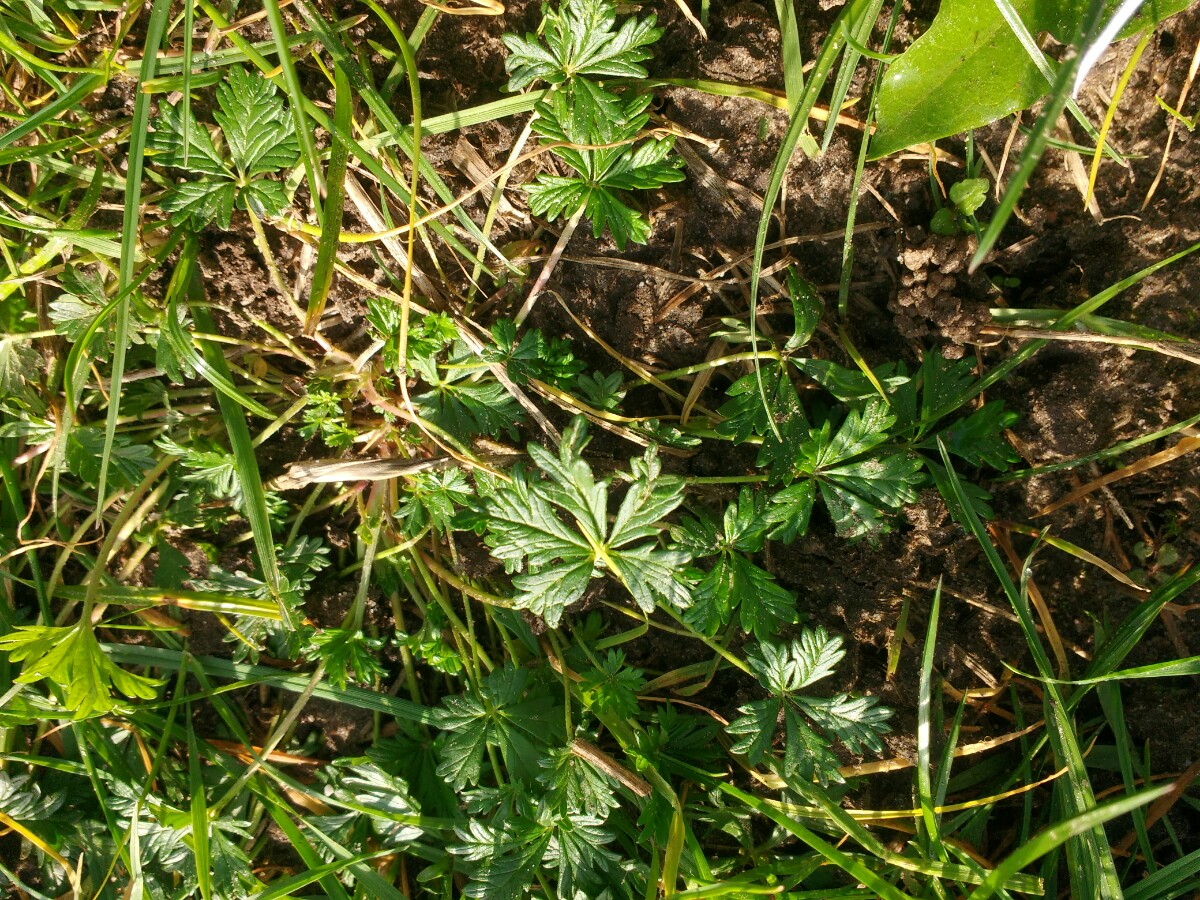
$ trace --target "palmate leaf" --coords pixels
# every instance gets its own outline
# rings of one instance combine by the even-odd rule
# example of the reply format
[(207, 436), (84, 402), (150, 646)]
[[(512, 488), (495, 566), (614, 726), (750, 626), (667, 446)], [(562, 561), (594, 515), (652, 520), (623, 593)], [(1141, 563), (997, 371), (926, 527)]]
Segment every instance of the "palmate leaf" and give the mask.
[(534, 129), (545, 138), (568, 143), (551, 151), (578, 173), (573, 176), (540, 175), (528, 188), (531, 208), (537, 215), (570, 216), (582, 207), (593, 224), (593, 234), (598, 237), (608, 228), (621, 250), (630, 241), (645, 243), (650, 233), (646, 220), (622, 200), (618, 192), (657, 188), (683, 179), (682, 157), (672, 156), (673, 138), (650, 138), (634, 143), (649, 119), (646, 110), (651, 97), (644, 95), (621, 100), (605, 92), (589, 93), (580, 89), (574, 95), (587, 97), (592, 111), (586, 114), (574, 106), (566, 91), (538, 104)]
[(97, 642), (90, 623), (78, 623), (72, 626), (22, 626), (0, 637), (0, 651), (7, 651), (10, 661), (26, 661), (16, 682), (26, 684), (46, 679), (64, 691), (64, 703), (77, 720), (111, 712), (117, 703), (113, 691), (132, 699), (155, 699), (160, 681), (128, 672), (112, 662)]
[(783, 624), (795, 621), (795, 599), (791, 593), (776, 583), (771, 575), (744, 556), (762, 550), (768, 525), (766, 518), (766, 502), (764, 496), (744, 488), (737, 501), (726, 508), (722, 527), (708, 519), (688, 519), (672, 531), (673, 539), (687, 547), (696, 557), (717, 556), (717, 561), (707, 573), (701, 572), (692, 592), (692, 606), (685, 611), (685, 622), (700, 631), (711, 636), (731, 621), (733, 612), (737, 609), (742, 629), (764, 639), (776, 633)]
[(510, 393), (500, 383), (490, 380), (462, 381), (440, 381), (433, 390), (412, 398), (414, 405), (424, 417), (462, 440), (478, 435), (499, 436), (506, 433), (512, 439), (517, 435), (516, 426), (523, 418), (522, 411)]
[(18, 336), (0, 337), (0, 399), (19, 396), (25, 393), (27, 385), (37, 374), (42, 362), (41, 354), (27, 341)]
[[(544, 477), (538, 478), (517, 467), (510, 482), (490, 485), (481, 497), (479, 506), (488, 546), (509, 572), (527, 571), (513, 579), (516, 606), (540, 614), (551, 627), (557, 627), (565, 608), (580, 598), (592, 578), (607, 570), (623, 584), (643, 610), (650, 613), (660, 599), (683, 609), (691, 601), (686, 588), (674, 575), (691, 557), (686, 551), (659, 549), (657, 524), (682, 502), (681, 480), (663, 475), (654, 447), (631, 465), (632, 482), (610, 527), (607, 521), (609, 481), (597, 481), (582, 454), (588, 440), (581, 416), (566, 430), (557, 456), (534, 444), (528, 451)], [(560, 513), (570, 518), (570, 525), (560, 517)]]
[(237, 186), (231, 181), (206, 181), (184, 182), (171, 186), (163, 195), (159, 203), (160, 208), (167, 214), (172, 225), (180, 226), (190, 222), (192, 228), (200, 229), (214, 220), (221, 229), (228, 230), (231, 224), (232, 214), (238, 195)]
[(548, 829), (524, 819), (509, 819), (495, 827), (484, 823), (477, 819), (471, 819), (466, 829), (456, 828), (455, 833), (460, 843), (449, 847), (450, 852), (478, 865), (474, 869), (472, 880), (463, 890), (464, 896), (482, 898), (486, 900), (516, 900), (524, 896), (550, 844), (551, 834)]
[(375, 764), (359, 759), (339, 761), (339, 765), (353, 763), (332, 792), (332, 797), (365, 812), (371, 821), (371, 829), (385, 847), (399, 847), (419, 839), (424, 832), (414, 821), (419, 816), (419, 810), (411, 798), (408, 785), (401, 779), (386, 772)]
[(436, 772), (458, 791), (479, 783), (484, 752), (488, 745), (499, 747), (510, 776), (532, 784), (539, 774), (540, 747), (551, 733), (550, 723), (562, 720), (552, 698), (539, 688), (530, 686), (529, 671), (508, 665), (495, 671), (483, 681), (477, 695), (467, 694), (448, 697), (443, 702), (439, 724), (446, 734), (440, 749), (440, 763)]
[(855, 538), (886, 529), (888, 515), (917, 500), (916, 487), (922, 462), (916, 455), (899, 449), (879, 449), (888, 439), (888, 430), (895, 422), (895, 416), (881, 399), (873, 399), (860, 408), (852, 408), (837, 431), (833, 433), (828, 421), (818, 429), (810, 430), (798, 448), (791, 474), (800, 480), (774, 497), (767, 518), (773, 527), (771, 537), (788, 540), (805, 533), (817, 493), (824, 501), (838, 534), (843, 537)]
[(154, 130), (147, 135), (146, 147), (148, 156), (156, 163), (185, 170), (196, 175), (204, 175), (232, 179), (233, 175), (224, 158), (217, 150), (207, 130), (201, 126), (189, 110), (185, 119), (181, 104), (173, 105), (165, 102), (160, 104), (159, 114), (154, 120)]
[(274, 84), (258, 74), (253, 74), (241, 67), (232, 67), (227, 77), (216, 90), (218, 108), (213, 115), (220, 125), (234, 165), (245, 178), (274, 172), (294, 164), (298, 158), (300, 151), (292, 120)]
[[(1015, 412), (1005, 410), (1002, 401), (990, 401), (966, 417), (942, 430), (937, 436), (945, 445), (948, 451), (974, 465), (986, 465), (1003, 472), (1012, 464), (1019, 461), (1020, 457), (1005, 437), (1003, 432), (1015, 423), (1019, 417)], [(936, 439), (932, 439), (921, 446), (932, 448), (936, 446)]]
[[(79, 341), (108, 302), (100, 279), (97, 275), (68, 266), (59, 277), (65, 292), (50, 304), (49, 317), (57, 333), (64, 335), (71, 342)], [(107, 329), (102, 324), (100, 338), (103, 339)]]
[(551, 751), (548, 757), (540, 761), (545, 770), (538, 779), (546, 791), (541, 802), (549, 808), (591, 816), (601, 820), (606, 818), (611, 810), (620, 806), (615, 791), (615, 780), (599, 770), (569, 747), (562, 747)]
[(726, 731), (737, 739), (732, 750), (745, 754), (752, 765), (767, 759), (782, 717), (784, 734), (784, 754), (779, 762), (785, 775), (810, 780), (815, 777), (823, 785), (842, 781), (830, 739), (838, 739), (853, 753), (882, 750), (880, 735), (887, 732), (891, 711), (878, 705), (874, 697), (854, 697), (844, 693), (825, 700), (798, 693), (832, 674), (844, 654), (841, 638), (829, 636), (823, 629), (804, 630), (799, 638), (786, 644), (760, 643), (746, 652), (747, 663), (771, 697), (741, 706), (742, 716), (729, 724)]
[(551, 84), (559, 84), (576, 76), (623, 77), (637, 78), (646, 76), (647, 72), (639, 63), (651, 55), (645, 48), (655, 42), (663, 32), (655, 26), (655, 16), (643, 20), (627, 19), (616, 30), (616, 4), (608, 0), (565, 0), (558, 10), (545, 10), (545, 44), (531, 33), (525, 36), (505, 35), (503, 40), (510, 53), (505, 65), (510, 77), (507, 91), (520, 91), (539, 79)]

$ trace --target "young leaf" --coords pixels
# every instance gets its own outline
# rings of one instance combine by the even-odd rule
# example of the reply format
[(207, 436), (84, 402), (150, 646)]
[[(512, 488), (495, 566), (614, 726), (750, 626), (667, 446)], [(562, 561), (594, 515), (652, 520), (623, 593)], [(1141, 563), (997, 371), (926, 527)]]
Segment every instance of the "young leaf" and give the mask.
[(580, 689), (588, 706), (597, 710), (601, 715), (610, 714), (620, 719), (631, 720), (638, 716), (639, 709), (637, 696), (645, 684), (642, 670), (626, 667), (624, 653), (618, 650), (609, 650), (606, 657), (600, 661), (600, 666), (581, 673)]
[(782, 769), (786, 775), (809, 780), (816, 777), (823, 786), (843, 780), (827, 734), (842, 741), (852, 752), (883, 750), (879, 736), (889, 730), (886, 722), (892, 713), (871, 697), (854, 698), (843, 693), (828, 699), (810, 697), (799, 692), (832, 674), (844, 654), (841, 638), (831, 637), (822, 629), (804, 630), (800, 638), (784, 645), (763, 642), (747, 651), (747, 662), (771, 698), (752, 702), (739, 709), (745, 715), (728, 725), (727, 732), (738, 739), (732, 749), (745, 755), (753, 766), (767, 757), (782, 716), (785, 736)]
[(692, 606), (685, 611), (685, 622), (703, 633), (712, 635), (730, 622), (734, 609), (738, 611), (742, 629), (764, 639), (777, 633), (782, 625), (795, 622), (795, 599), (791, 593), (777, 584), (770, 574), (750, 561), (745, 555), (762, 550), (768, 526), (764, 498), (744, 488), (737, 501), (726, 509), (723, 525), (720, 529), (712, 522), (694, 519), (685, 520), (680, 527), (672, 529), (673, 538), (691, 551), (695, 557), (717, 556), (716, 564), (699, 579), (692, 592)]
[(614, 29), (616, 22), (616, 4), (609, 0), (565, 0), (558, 10), (545, 9), (544, 45), (535, 34), (527, 34), (525, 38), (509, 34), (502, 38), (510, 54), (505, 63), (510, 79), (507, 90), (513, 92), (519, 91), (540, 79), (552, 85), (583, 76), (644, 78), (648, 73), (639, 63), (652, 55), (644, 48), (657, 41), (663, 32), (655, 26), (655, 16), (642, 20), (626, 19), (619, 29)]
[[(572, 215), (582, 206), (593, 224), (594, 236), (599, 237), (607, 227), (621, 250), (629, 240), (645, 244), (650, 227), (641, 215), (624, 203), (617, 192), (657, 188), (683, 179), (682, 157), (672, 156), (673, 138), (636, 140), (648, 120), (649, 96), (635, 96), (623, 101), (616, 101), (596, 117), (582, 116), (563, 91), (536, 105), (539, 116), (532, 127), (542, 136), (567, 144), (551, 151), (578, 173), (567, 177), (542, 175), (528, 187), (531, 209), (538, 215), (555, 217)], [(600, 145), (601, 149), (578, 149), (579, 147)]]
[[(917, 499), (915, 487), (922, 462), (916, 455), (899, 450), (882, 450), (871, 453), (888, 439), (887, 431), (896, 419), (882, 400), (874, 399), (861, 409), (851, 409), (837, 432), (832, 434), (828, 420), (821, 428), (811, 431), (798, 448), (792, 474), (816, 488), (829, 511), (839, 536), (854, 538), (886, 528), (886, 515)], [(771, 536), (790, 537), (804, 533), (814, 500), (812, 487), (793, 486), (775, 498), (768, 519), (775, 527)]]
[(64, 704), (77, 720), (111, 712), (116, 704), (113, 690), (129, 698), (155, 699), (160, 681), (128, 672), (111, 661), (96, 640), (91, 624), (82, 622), (67, 627), (36, 625), (22, 626), (0, 637), (0, 651), (7, 651), (11, 661), (26, 661), (21, 673), (15, 680), (25, 685), (45, 679), (59, 686), (64, 692)]
[[(610, 528), (607, 518), (609, 482), (596, 480), (581, 454), (588, 441), (583, 418), (577, 418), (564, 434), (558, 457), (533, 444), (528, 451), (544, 476), (537, 480), (519, 468), (513, 470), (511, 482), (493, 485), (480, 502), (487, 542), (495, 557), (504, 561), (508, 572), (526, 571), (513, 579), (516, 605), (542, 616), (552, 628), (557, 626), (566, 607), (580, 598), (592, 578), (607, 570), (624, 585), (643, 610), (650, 613), (660, 599), (683, 609), (690, 600), (685, 586), (675, 579), (675, 573), (690, 557), (684, 551), (659, 549), (657, 524), (682, 502), (680, 479), (662, 475), (656, 451), (652, 447), (641, 460), (632, 460), (632, 480)], [(569, 526), (558, 513), (569, 516)]]
[(352, 682), (368, 685), (387, 674), (378, 657), (385, 643), (383, 638), (372, 638), (363, 634), (361, 630), (353, 630), (346, 628), (331, 628), (316, 632), (309, 640), (308, 655), (325, 660), (327, 675), (331, 683), (342, 689)]

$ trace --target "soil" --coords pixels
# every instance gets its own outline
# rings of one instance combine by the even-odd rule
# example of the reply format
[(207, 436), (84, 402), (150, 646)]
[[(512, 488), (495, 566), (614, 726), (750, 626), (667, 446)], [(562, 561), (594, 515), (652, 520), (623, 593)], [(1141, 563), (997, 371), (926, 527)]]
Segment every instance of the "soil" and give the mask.
[[(911, 366), (931, 347), (994, 366), (1022, 344), (979, 333), (993, 307), (1070, 309), (1087, 297), (1200, 239), (1200, 138), (1179, 127), (1154, 198), (1142, 208), (1163, 154), (1169, 120), (1153, 98), (1176, 101), (1200, 33), (1200, 8), (1170, 19), (1147, 49), (1122, 99), (1109, 139), (1131, 160), (1125, 169), (1106, 161), (1096, 186), (1100, 221), (1086, 210), (1062, 152), (1048, 152), (993, 258), (974, 276), (965, 271), (974, 239), (931, 235), (934, 207), (927, 156), (903, 155), (867, 165), (860, 198), (855, 258), (848, 336), (871, 364), (903, 359)], [(770, 544), (763, 559), (779, 581), (797, 593), (805, 621), (847, 636), (849, 689), (877, 694), (897, 711), (890, 751), (913, 758), (919, 658), (935, 583), (945, 585), (936, 659), (948, 711), (966, 691), (965, 742), (1013, 732), (1013, 697), (1029, 721), (1041, 717), (1037, 685), (1009, 670), (1033, 671), (1026, 645), (984, 556), (931, 490), (885, 536), (847, 544), (822, 519), (795, 545)], [(620, 253), (581, 226), (549, 285), (596, 334), (622, 354), (656, 369), (703, 361), (721, 316), (746, 316), (745, 265), (723, 282), (672, 303), (685, 284), (667, 275), (701, 276), (752, 251), (761, 198), (786, 125), (785, 114), (764, 105), (676, 88), (660, 92), (655, 116), (690, 136), (688, 179), (643, 199), (654, 229), (649, 243)], [(1200, 370), (1183, 360), (1106, 344), (1057, 342), (1042, 350), (988, 394), (1021, 415), (1011, 434), (1026, 467), (1064, 460), (1145, 435), (1198, 412)], [(993, 492), (997, 532), (1023, 558), (1033, 542), (1004, 523), (1043, 528), (1126, 571), (1143, 567), (1134, 546), (1173, 546), (1180, 566), (1200, 563), (1200, 485), (1194, 457), (1185, 455), (1044, 516), (1038, 510), (1119, 464), (1103, 464), (1013, 481), (982, 481)], [(782, 91), (778, 32), (771, 4), (712, 1), (706, 41), (670, 2), (653, 5), (666, 32), (648, 66), (655, 77), (713, 77)], [(841, 126), (824, 157), (796, 156), (786, 176), (785, 204), (770, 237), (791, 237), (788, 255), (835, 307), (847, 204), (862, 132)], [(419, 55), (426, 118), (503, 97), (503, 32), (535, 30), (539, 5), (516, 2), (499, 18), (440, 17)], [(1094, 648), (1096, 630), (1118, 622), (1137, 606), (1140, 596), (1100, 569), (1053, 548), (1042, 548), (1032, 563), (1032, 578), (1075, 665)], [(1195, 681), (1177, 679), (1123, 684), (1121, 691), (1135, 747), (1148, 748), (1154, 772), (1176, 773), (1194, 763), (1200, 742), (1200, 706)], [(206, 248), (204, 270), (210, 298), (232, 309), (239, 329), (262, 317), (295, 335), (298, 327), (274, 293), (248, 231), (215, 237)], [(1198, 341), (1199, 253), (1174, 264), (1113, 299), (1100, 314)], [(503, 166), (523, 122), (503, 120), (425, 139), (424, 152), (457, 195), (473, 185), (453, 164), (454, 144), (465, 139), (491, 170)], [(1200, 594), (1183, 595), (1124, 664), (1133, 666), (1200, 653), (1195, 617)], [(348, 720), (331, 705), (312, 703), (302, 726), (328, 736), (317, 755), (352, 752), (371, 723)], [(562, 223), (531, 222), (520, 190), (508, 190), (512, 211), (500, 217), (492, 238), (497, 246), (534, 237), (548, 248)], [(1128, 41), (1112, 50), (1079, 97), (1085, 113), (1099, 123), (1132, 47)], [(587, 362), (608, 372), (614, 366), (550, 297), (543, 297), (530, 320), (550, 333), (570, 335)], [(652, 674), (694, 661), (693, 649), (648, 636), (625, 649)], [(744, 680), (723, 673), (693, 700), (727, 717), (750, 696)], [(911, 805), (911, 773), (865, 779), (864, 806)], [(363, 311), (361, 288), (341, 279), (329, 308), (352, 339)], [(749, 458), (722, 450), (681, 461), (680, 472), (740, 474)], [(1010, 134), (1008, 121), (976, 132), (976, 150), (998, 165)], [(1200, 847), (1200, 814), (1178, 803), (1169, 816), (1184, 847)], [(962, 177), (963, 141), (941, 141), (938, 174), (947, 186)], [(836, 9), (817, 12), (804, 37), (806, 59), (811, 59)], [(275, 235), (283, 277), (294, 278), (300, 253), (288, 237)], [(594, 448), (621, 458), (639, 451), (616, 437), (598, 436)], [(416, 24), (417, 3), (388, 3), (403, 29)], [(355, 262), (362, 274), (382, 285), (386, 274), (364, 251)], [(832, 333), (817, 337), (819, 354), (848, 363)], [(492, 314), (512, 313), (522, 294), (500, 292)], [(1121, 465), (1171, 446), (1174, 438), (1127, 452)], [(355, 39), (385, 41), (383, 28), (364, 23)], [(716, 407), (728, 380), (716, 377), (704, 400)], [(530, 180), (544, 161), (519, 166), (511, 184)], [(886, 677), (889, 646), (902, 643), (897, 672)], [(596, 265), (597, 257), (630, 260), (633, 269)], [(481, 222), (485, 203), (472, 199), (464, 208)], [(446, 268), (455, 292), (467, 289), (461, 273)], [(904, 604), (910, 606), (906, 632), (894, 635)], [(763, 327), (786, 328), (786, 317), (766, 316)], [(658, 400), (636, 394), (629, 401), (653, 409)], [(407, 117), (405, 90), (394, 97), (401, 118)], [(1080, 711), (1083, 721), (1100, 713), (1093, 704)]]

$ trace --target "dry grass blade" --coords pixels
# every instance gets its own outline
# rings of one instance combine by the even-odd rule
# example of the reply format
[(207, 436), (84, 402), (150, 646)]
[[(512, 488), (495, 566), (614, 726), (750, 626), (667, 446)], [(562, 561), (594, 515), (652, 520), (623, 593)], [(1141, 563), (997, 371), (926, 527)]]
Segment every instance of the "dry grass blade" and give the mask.
[(1036, 517), (1048, 515), (1083, 498), (1101, 488), (1116, 482), (1142, 473), (1175, 460), (1195, 450), (1200, 448), (1200, 437), (1184, 437), (1172, 448), (1153, 454), (1094, 480), (1080, 487), (1058, 500), (1035, 513)]

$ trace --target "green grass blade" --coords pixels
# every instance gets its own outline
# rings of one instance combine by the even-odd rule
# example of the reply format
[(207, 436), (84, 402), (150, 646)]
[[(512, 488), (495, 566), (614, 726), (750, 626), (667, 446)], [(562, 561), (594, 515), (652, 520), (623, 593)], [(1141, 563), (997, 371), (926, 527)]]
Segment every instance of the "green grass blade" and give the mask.
[[(938, 444), (945, 470), (931, 469), (935, 482), (956, 519), (967, 527), (982, 549), (1013, 608), (1040, 675), (1045, 681), (1045, 697), (1047, 733), (1059, 762), (1067, 769), (1065, 782), (1056, 782), (1055, 789), (1072, 817), (1084, 815), (1095, 808), (1095, 800), (1072, 719), (1064, 695), (1053, 682), (1054, 674), (1051, 662), (1038, 634), (1029, 604), (1015, 584), (972, 506), (954, 469), (949, 454), (939, 437)], [(1119, 880), (1107, 838), (1102, 828), (1096, 827), (1089, 831), (1068, 835), (1068, 851), (1074, 854), (1076, 864), (1070, 867), (1073, 890), (1080, 896), (1119, 897), (1121, 893)]]
[[(345, 181), (350, 149), (344, 142), (333, 141), (325, 182), (326, 196), (317, 256), (312, 277), (312, 287), (307, 307), (304, 328), (305, 334), (313, 334), (324, 310), (331, 285), (337, 256), (338, 240), (344, 215)], [(335, 128), (348, 133), (351, 128), (353, 100), (348, 77), (341, 68), (335, 66), (335, 105), (334, 120)]]
[(67, 91), (62, 94), (55, 100), (28, 116), (20, 123), (0, 136), (0, 150), (14, 144), (55, 119), (63, 113), (77, 109), (84, 98), (106, 84), (105, 76), (98, 74), (86, 74), (78, 77)]
[[(830, 113), (823, 132), (820, 148), (821, 154), (827, 150), (835, 133), (837, 122), (837, 113), (841, 108), (862, 55), (855, 47), (867, 44), (882, 8), (884, 0), (874, 0), (855, 21), (846, 21), (839, 26), (850, 33), (846, 36), (847, 47), (838, 71), (828, 105)], [(869, 125), (865, 131), (869, 132)]]
[(1093, 832), (1107, 822), (1164, 796), (1172, 790), (1172, 785), (1166, 785), (1103, 804), (1055, 825), (1038, 834), (1015, 851), (995, 868), (984, 883), (969, 895), (969, 900), (985, 900), (997, 890), (1006, 877), (1019, 871), (1073, 838)]
[(804, 91), (803, 54), (800, 41), (799, 28), (794, 5), (790, 0), (776, 0), (775, 5), (780, 28), (784, 82), (789, 112), (798, 106)]
[(1083, 674), (1083, 679), (1102, 679), (1113, 673), (1139, 642), (1165, 606), (1200, 581), (1200, 565), (1190, 570), (1181, 572), (1155, 589), (1103, 642)]
[(720, 790), (767, 818), (825, 858), (831, 864), (874, 891), (885, 900), (914, 900), (910, 896), (893, 886), (852, 856), (843, 852), (794, 820), (758, 798), (746, 793), (727, 783), (722, 782), (717, 785)]
[[(105, 427), (105, 440), (101, 458), (97, 489), (98, 505), (102, 510), (106, 495), (107, 478), (119, 414), (130, 322), (130, 303), (124, 292), (134, 281), (138, 238), (140, 234), (142, 176), (149, 123), (151, 97), (137, 89), (130, 129), (127, 172), (117, 293), (123, 297), (116, 308), (113, 335), (114, 348), (111, 372), (111, 387)], [(147, 27), (142, 75), (147, 78), (153, 77), (157, 55), (166, 33), (170, 10), (170, 0), (153, 0)]]
[(312, 130), (304, 111), (305, 96), (301, 86), (288, 40), (288, 36), (278, 0), (263, 0), (263, 7), (271, 29), (289, 103), (289, 107), (301, 149), (301, 157), (309, 187), (319, 217), (323, 215), (320, 204), (314, 201), (321, 195), (322, 183), (318, 155)]
[[(935, 801), (933, 795), (931, 772), (932, 752), (932, 691), (934, 658), (940, 609), (942, 584), (940, 577), (930, 608), (922, 659), (919, 686), (918, 709), (917, 758), (916, 772), (919, 804), (929, 843), (933, 847), (941, 849), (940, 829), (938, 817), (934, 811)], [(942, 848), (941, 855), (945, 860), (945, 852)]]
[[(1118, 763), (1126, 793), (1134, 793), (1139, 774), (1136, 770), (1137, 761), (1132, 750), (1120, 686), (1115, 684), (1103, 684), (1098, 687), (1097, 692), (1102, 711), (1113, 735), (1117, 754)], [(1131, 813), (1137, 842), (1148, 873), (1154, 873), (1158, 867), (1155, 862), (1153, 848), (1149, 837), (1143, 812), (1139, 809)]]
[[(438, 725), (442, 720), (439, 710), (389, 695), (351, 686), (336, 688), (323, 681), (312, 690), (313, 697), (346, 704), (419, 724)], [(310, 679), (304, 675), (296, 675), (268, 667), (237, 663), (212, 657), (189, 657), (189, 665), (198, 667), (208, 676), (242, 681), (252, 684), (262, 684), (295, 693), (305, 691)], [(116, 661), (126, 664), (153, 667), (175, 672), (182, 665), (185, 655), (178, 650), (132, 645), (102, 644), (103, 649)]]
[(1133, 885), (1126, 891), (1126, 900), (1156, 900), (1179, 897), (1200, 887), (1200, 848), (1167, 865)]
[[(244, 501), (244, 512), (250, 526), (263, 579), (279, 608), (282, 620), (288, 628), (295, 629), (299, 624), (283, 596), (289, 589), (279, 570), (266, 498), (252, 440), (244, 415), (242, 405), (222, 391), (218, 391), (217, 398), (228, 436), (238, 481)], [(209, 368), (223, 381), (233, 384), (231, 372), (223, 353), (214, 343), (201, 341), (203, 357)], [(199, 305), (192, 310), (197, 327), (204, 332), (215, 333), (215, 327), (206, 307)], [(275, 419), (268, 410), (266, 418)], [(198, 277), (198, 270), (192, 274)]]
[[(988, 226), (979, 241), (979, 245), (968, 266), (968, 273), (974, 273), (987, 257), (1013, 212), (1020, 197), (1034, 170), (1039, 163), (1062, 111), (1070, 98), (1071, 87), (1080, 58), (1077, 52), (1072, 52), (1069, 59), (1061, 65), (1050, 94), (1038, 118), (1021, 157), (1019, 165), (1008, 185)], [(1093, 34), (1104, 6), (1102, 0), (1091, 0), (1072, 44), (1073, 48), (1082, 46), (1087, 36)]]
[(210, 852), (209, 818), (206, 789), (200, 767), (200, 755), (189, 703), (186, 724), (188, 743), (188, 777), (191, 800), (190, 804), (192, 845), (199, 890), (204, 900), (211, 900), (213, 893), (212, 870)]
[[(757, 305), (761, 273), (768, 232), (775, 203), (779, 196), (784, 176), (798, 142), (807, 127), (808, 116), (836, 61), (846, 44), (843, 22), (858, 21), (863, 11), (876, 0), (850, 0), (839, 15), (823, 44), (796, 108), (792, 111), (790, 123), (772, 167), (756, 234), (750, 281), (750, 344), (755, 347), (757, 327)], [(762, 378), (761, 368), (756, 360), (754, 365), (758, 391), (764, 407), (770, 408)], [(777, 438), (781, 436), (773, 417), (768, 417), (768, 421)]]
[[(292, 820), (288, 810), (272, 799), (267, 799), (265, 805), (272, 818), (289, 841), (290, 846), (294, 849), (311, 872), (320, 871), (323, 866), (321, 858), (315, 849)], [(340, 882), (332, 873), (320, 875), (318, 879), (329, 897), (335, 900), (350, 900), (349, 896)], [(345, 863), (339, 860), (332, 864), (338, 867), (333, 872), (345, 867)]]

